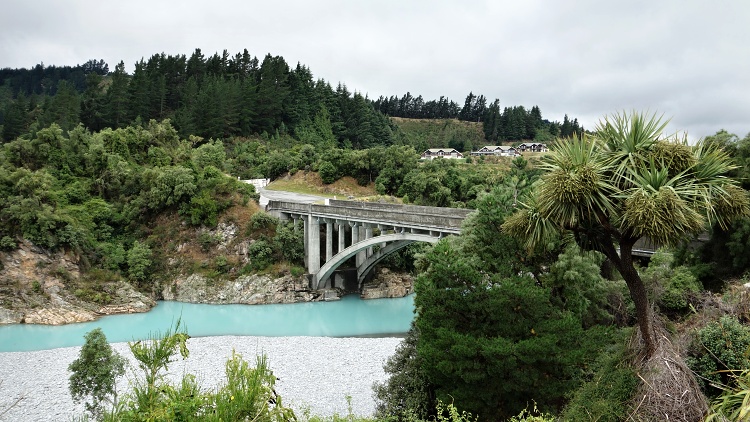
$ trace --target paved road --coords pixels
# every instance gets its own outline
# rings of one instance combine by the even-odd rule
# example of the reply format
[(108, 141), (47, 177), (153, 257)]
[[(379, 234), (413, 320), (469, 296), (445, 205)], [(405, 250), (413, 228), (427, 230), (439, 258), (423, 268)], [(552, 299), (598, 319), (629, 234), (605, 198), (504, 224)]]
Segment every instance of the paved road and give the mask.
[(264, 208), (268, 204), (269, 200), (274, 200), (304, 203), (312, 203), (325, 200), (325, 197), (319, 196), (295, 193), (291, 192), (270, 190), (263, 188), (259, 192), (260, 196), (259, 205)]

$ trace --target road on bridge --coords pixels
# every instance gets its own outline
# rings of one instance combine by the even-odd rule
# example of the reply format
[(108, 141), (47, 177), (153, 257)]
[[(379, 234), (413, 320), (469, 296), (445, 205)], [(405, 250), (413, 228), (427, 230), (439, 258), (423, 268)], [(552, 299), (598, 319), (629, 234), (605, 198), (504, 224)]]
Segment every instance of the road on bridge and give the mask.
[(262, 187), (259, 192), (260, 198), (259, 203), (262, 208), (265, 208), (270, 200), (284, 201), (302, 203), (312, 203), (325, 200), (325, 197), (284, 191), (269, 190)]

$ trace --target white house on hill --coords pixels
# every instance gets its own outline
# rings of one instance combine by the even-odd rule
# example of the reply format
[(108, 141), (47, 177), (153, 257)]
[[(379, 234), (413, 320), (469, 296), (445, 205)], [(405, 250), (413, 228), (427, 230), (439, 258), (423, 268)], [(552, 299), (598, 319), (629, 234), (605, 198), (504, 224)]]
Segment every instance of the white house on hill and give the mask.
[(485, 146), (478, 150), (471, 153), (472, 155), (479, 156), (502, 156), (513, 157), (521, 154), (517, 150), (517, 149), (511, 146), (493, 146)]
[(517, 146), (518, 151), (523, 152), (548, 152), (547, 144), (542, 143), (523, 143)]
[(455, 149), (451, 148), (433, 148), (424, 151), (421, 155), (421, 159), (430, 159), (441, 158), (454, 159), (463, 158), (463, 154)]

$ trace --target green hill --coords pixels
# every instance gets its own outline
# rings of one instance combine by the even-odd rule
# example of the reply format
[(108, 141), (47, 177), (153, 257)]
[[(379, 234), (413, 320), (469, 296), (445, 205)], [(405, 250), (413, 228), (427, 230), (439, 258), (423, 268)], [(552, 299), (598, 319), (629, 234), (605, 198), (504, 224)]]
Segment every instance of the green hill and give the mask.
[(415, 119), (395, 117), (391, 117), (391, 121), (400, 129), (396, 134), (395, 142), (412, 146), (419, 152), (432, 148), (451, 147), (463, 152), (468, 152), (482, 147), (486, 143), (482, 129), (482, 123), (471, 122), (454, 119)]

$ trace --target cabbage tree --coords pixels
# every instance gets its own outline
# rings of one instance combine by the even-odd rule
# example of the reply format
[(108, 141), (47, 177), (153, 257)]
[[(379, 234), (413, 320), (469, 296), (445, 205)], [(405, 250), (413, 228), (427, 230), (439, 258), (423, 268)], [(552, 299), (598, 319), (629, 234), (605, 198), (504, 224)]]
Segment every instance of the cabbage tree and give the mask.
[(644, 285), (633, 263), (632, 254), (634, 244), (640, 239), (649, 238), (657, 245), (674, 245), (700, 233), (716, 222), (725, 227), (733, 218), (750, 214), (750, 201), (746, 191), (726, 175), (734, 168), (728, 155), (717, 147), (700, 141), (695, 145), (689, 145), (685, 136), (663, 136), (667, 123), (658, 116), (634, 112), (607, 116), (599, 122), (593, 135), (558, 141), (543, 161), (544, 174), (534, 188), (531, 198), (521, 203), (518, 211), (505, 221), (503, 230), (525, 241), (526, 248), (532, 249), (546, 244), (562, 231), (571, 233), (582, 247), (603, 252), (625, 280), (636, 308), (639, 327), (649, 355), (656, 349), (651, 324), (651, 311)]

